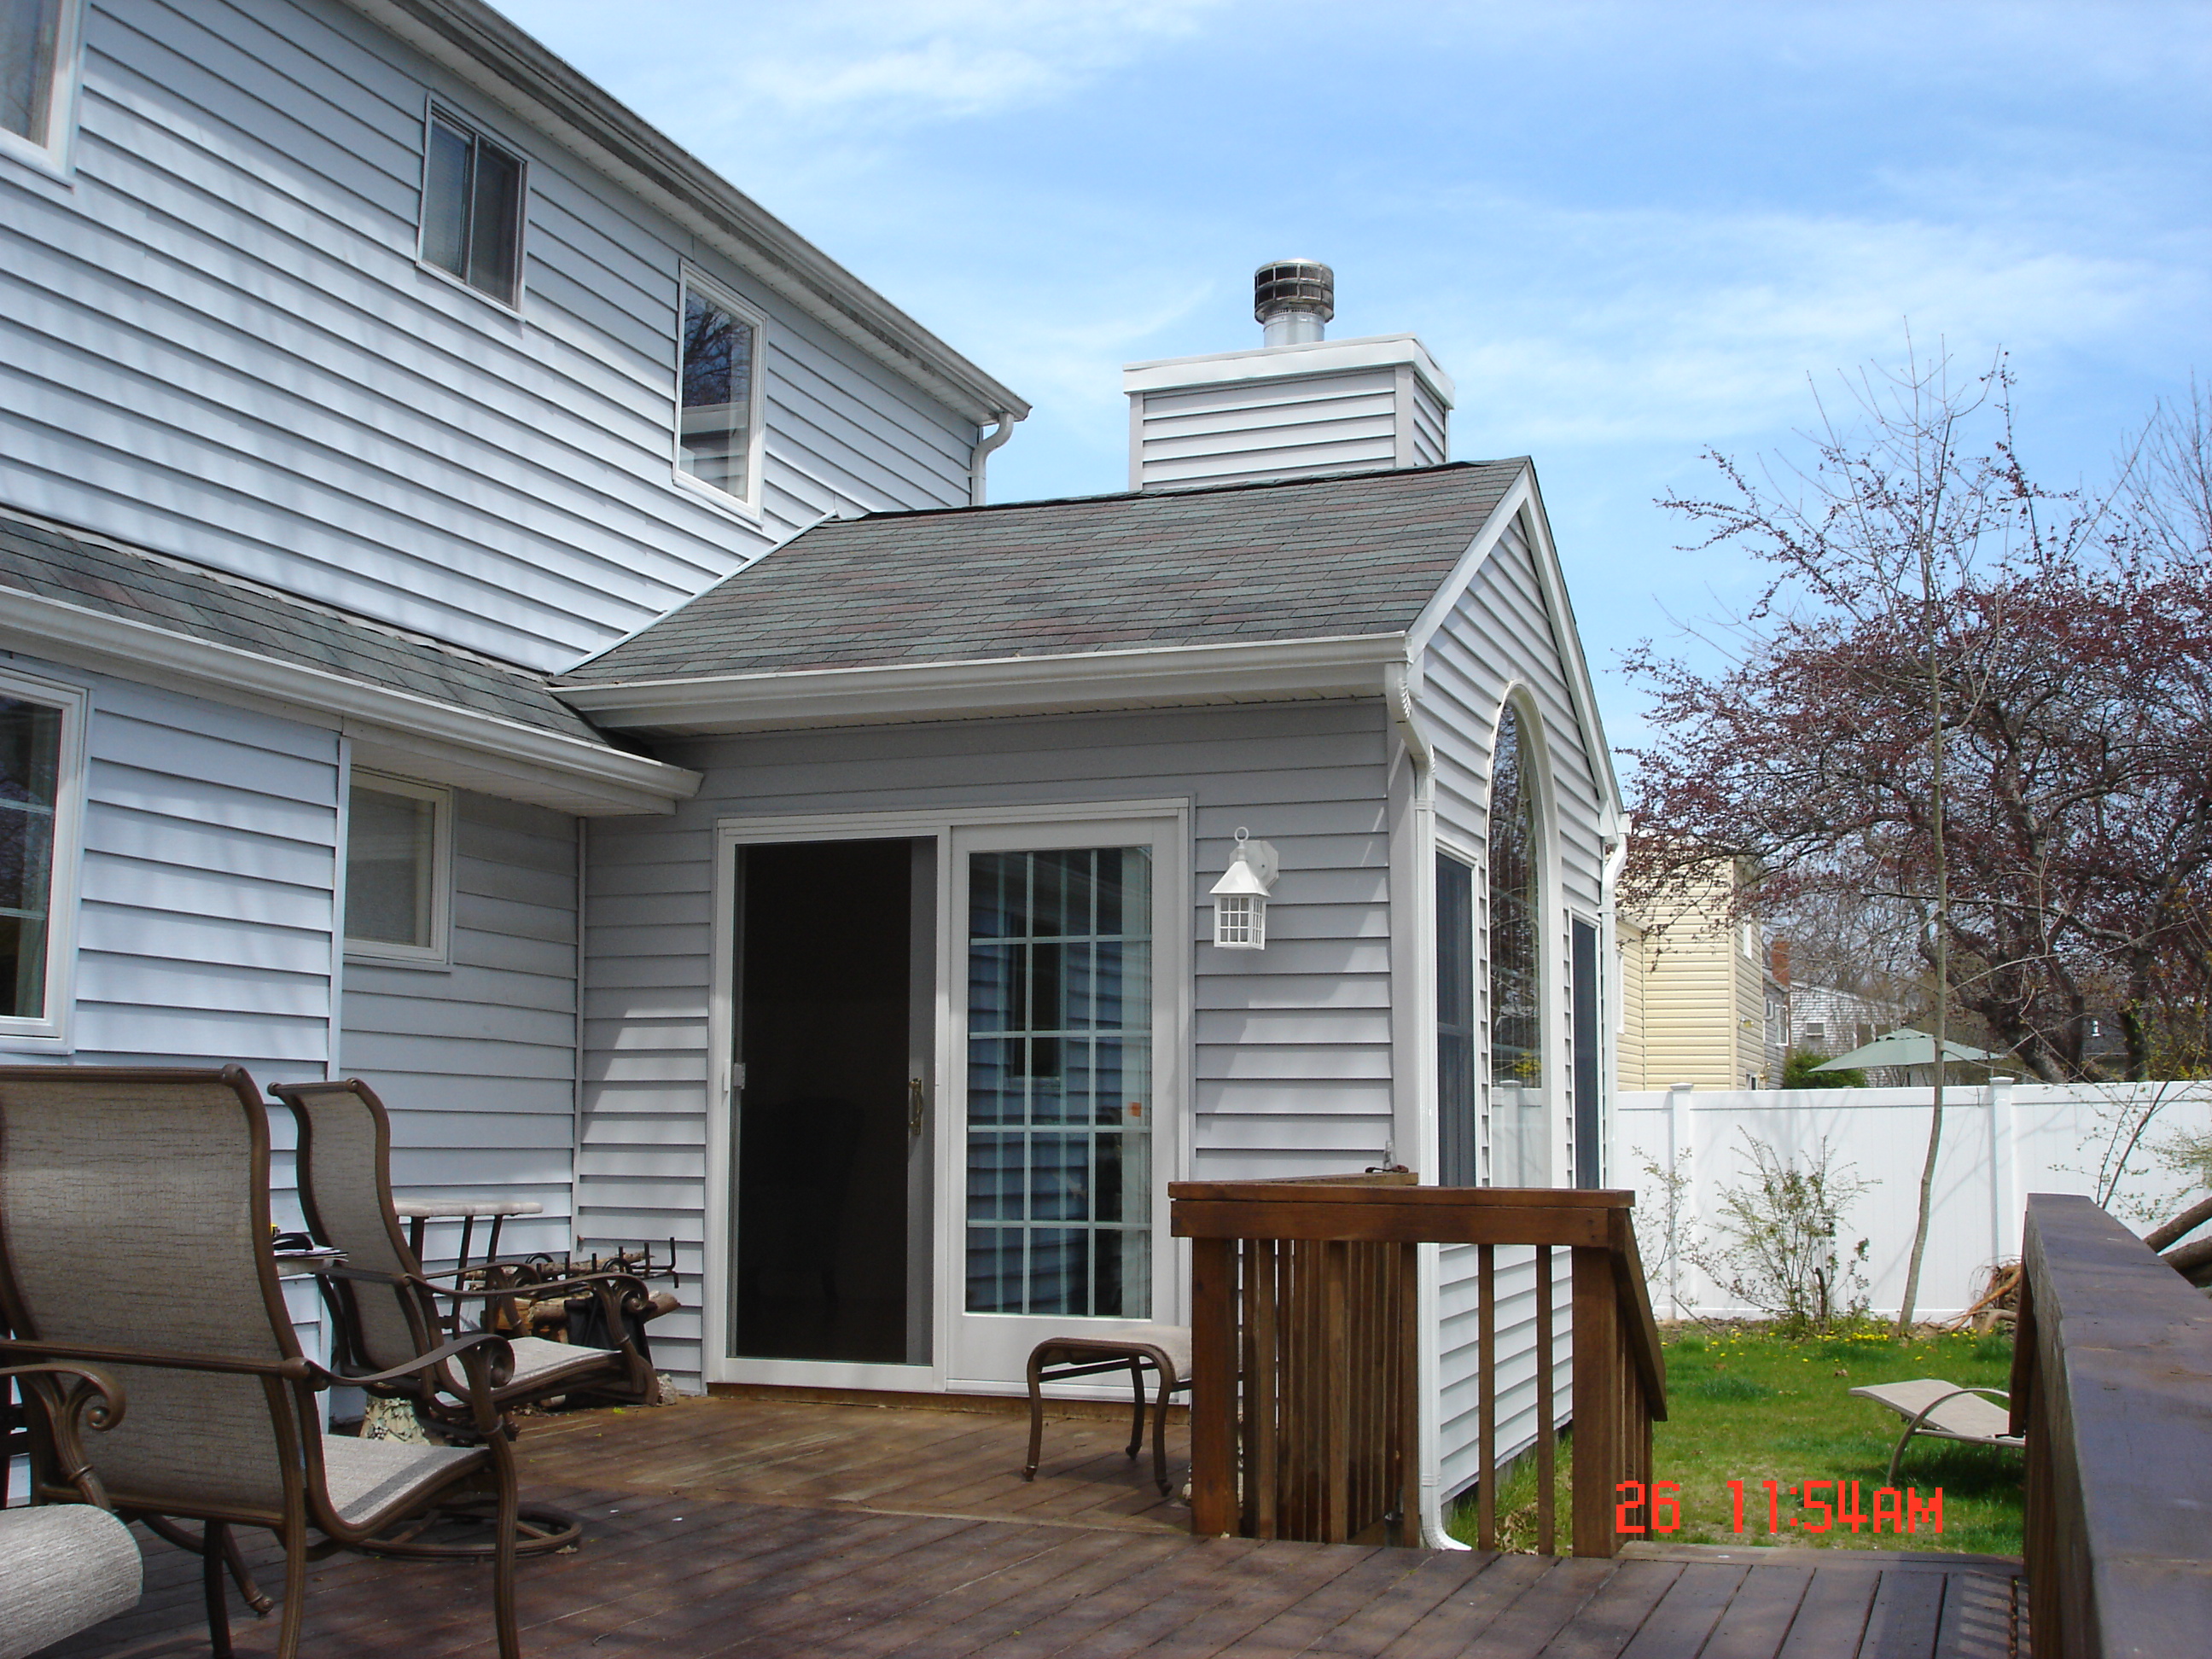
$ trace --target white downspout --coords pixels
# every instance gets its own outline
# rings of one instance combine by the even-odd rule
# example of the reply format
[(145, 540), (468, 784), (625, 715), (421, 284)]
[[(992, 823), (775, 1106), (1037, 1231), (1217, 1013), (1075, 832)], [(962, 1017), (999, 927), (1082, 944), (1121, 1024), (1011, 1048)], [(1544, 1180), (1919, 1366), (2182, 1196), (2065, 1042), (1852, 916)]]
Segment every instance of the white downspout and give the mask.
[[(1438, 1170), (1439, 1142), (1436, 1108), (1433, 1017), (1435, 1001), (1436, 938), (1434, 879), (1436, 835), (1435, 758), (1415, 706), (1410, 663), (1387, 670), (1386, 700), (1413, 774), (1413, 985), (1407, 990), (1419, 1013), (1417, 1028), (1429, 1034), (1417, 1047), (1414, 1062), (1415, 1135), (1410, 1162), (1433, 1181)], [(1424, 1243), (1418, 1247), (1419, 1455), (1420, 1460), (1420, 1527), (1424, 1544), (1431, 1549), (1468, 1550), (1446, 1531), (1442, 1511), (1440, 1455), (1441, 1426), (1439, 1246)]]
[(994, 411), (992, 417), (996, 425), (989, 434), (981, 435), (972, 452), (969, 506), (986, 505), (986, 468), (988, 456), (1012, 438), (1016, 422), (1015, 417), (1009, 411)]
[(1627, 855), (1630, 820), (1622, 819), (1616, 839), (1606, 847), (1601, 870), (1598, 980), (1601, 1000), (1599, 1105), (1597, 1121), (1601, 1187), (1613, 1180), (1612, 1140), (1614, 1121), (1614, 1101), (1618, 1088), (1619, 1043), (1625, 1020), (1625, 983), (1619, 967), (1620, 957), (1616, 921), (1616, 887)]

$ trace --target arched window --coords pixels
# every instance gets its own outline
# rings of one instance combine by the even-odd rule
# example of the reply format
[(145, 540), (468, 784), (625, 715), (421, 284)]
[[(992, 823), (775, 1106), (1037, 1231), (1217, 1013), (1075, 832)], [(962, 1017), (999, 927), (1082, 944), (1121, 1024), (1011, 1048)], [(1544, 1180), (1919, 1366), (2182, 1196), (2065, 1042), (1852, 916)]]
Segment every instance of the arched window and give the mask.
[(1524, 732), (1522, 714), (1510, 702), (1503, 709), (1493, 758), (1489, 825), (1488, 905), (1492, 1181), (1500, 1186), (1548, 1186), (1550, 1137), (1545, 1110), (1541, 929), (1543, 926), (1542, 864), (1534, 750)]

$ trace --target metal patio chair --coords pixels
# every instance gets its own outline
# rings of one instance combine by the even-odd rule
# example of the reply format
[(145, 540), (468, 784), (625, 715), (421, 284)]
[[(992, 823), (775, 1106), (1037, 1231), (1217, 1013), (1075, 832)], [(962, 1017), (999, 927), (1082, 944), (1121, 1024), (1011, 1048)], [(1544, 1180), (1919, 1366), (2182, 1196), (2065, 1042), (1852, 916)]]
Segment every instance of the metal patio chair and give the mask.
[(1023, 1479), (1033, 1481), (1041, 1463), (1044, 1413), (1043, 1383), (1122, 1370), (1130, 1376), (1133, 1398), (1132, 1436), (1125, 1455), (1133, 1462), (1143, 1444), (1146, 1409), (1144, 1376), (1148, 1369), (1155, 1375), (1158, 1385), (1152, 1425), (1154, 1481), (1164, 1498), (1172, 1495), (1165, 1449), (1165, 1426), (1171, 1395), (1189, 1390), (1192, 1378), (1190, 1328), (1146, 1323), (1106, 1333), (1071, 1331), (1048, 1337), (1034, 1347), (1027, 1365), (1030, 1421), (1029, 1451)]
[[(619, 1334), (619, 1346), (606, 1348), (512, 1334), (513, 1374), (494, 1390), (494, 1404), (503, 1412), (566, 1395), (589, 1393), (642, 1401), (653, 1397), (659, 1382), (641, 1329), (653, 1304), (643, 1281), (619, 1272), (580, 1274), (514, 1285), (490, 1273), (473, 1289), (454, 1276), (426, 1274), (396, 1212), (390, 1177), (391, 1138), (388, 1112), (370, 1086), (358, 1079), (275, 1084), (270, 1091), (290, 1109), (299, 1127), (298, 1191), (311, 1231), (343, 1254), (345, 1265), (319, 1273), (333, 1325), (332, 1369), (349, 1381), (393, 1372), (388, 1380), (366, 1385), (369, 1393), (408, 1401), (432, 1431), (465, 1428), (468, 1407), (447, 1370), (408, 1367), (445, 1340), (448, 1310), (472, 1301), (489, 1309), (518, 1297), (592, 1299), (602, 1328)], [(526, 1510), (520, 1549), (533, 1553), (564, 1547), (577, 1539), (580, 1524), (559, 1510)], [(451, 1555), (479, 1554), (479, 1547), (456, 1544), (418, 1545), (395, 1539), (392, 1553)]]
[(0, 1510), (0, 1659), (18, 1659), (135, 1607), (142, 1597), (143, 1565), (137, 1542), (112, 1510), (82, 1453), (82, 1425), (112, 1427), (125, 1412), (123, 1389), (113, 1378), (88, 1365), (50, 1363), (0, 1367), (0, 1387), (12, 1380), (21, 1388), (27, 1413), (40, 1419), (33, 1435), (59, 1479), (75, 1489), (78, 1501)]
[[(277, 1534), (286, 1558), (278, 1659), (299, 1653), (308, 1560), (334, 1548), (365, 1549), (407, 1518), (454, 1504), (495, 1510), (493, 1613), (501, 1659), (519, 1659), (514, 1591), (518, 1496), (511, 1446), (495, 1396), (512, 1368), (507, 1343), (494, 1333), (470, 1333), (378, 1376), (343, 1377), (303, 1357), (279, 1288), (270, 1240), (268, 1109), (249, 1077), (234, 1065), (217, 1070), (0, 1066), (0, 1304), (14, 1335), (0, 1340), (0, 1360), (93, 1364), (111, 1370), (129, 1390), (130, 1411), (119, 1423), (90, 1425), (86, 1451), (119, 1514), (200, 1521), (203, 1584), (214, 1652), (231, 1653), (224, 1577), (233, 1526), (260, 1526)], [(450, 1433), (475, 1443), (425, 1447), (326, 1435), (319, 1427), (318, 1390), (435, 1371), (466, 1406)], [(33, 1462), (34, 1495), (40, 1502), (68, 1499), (67, 1470), (42, 1455)]]

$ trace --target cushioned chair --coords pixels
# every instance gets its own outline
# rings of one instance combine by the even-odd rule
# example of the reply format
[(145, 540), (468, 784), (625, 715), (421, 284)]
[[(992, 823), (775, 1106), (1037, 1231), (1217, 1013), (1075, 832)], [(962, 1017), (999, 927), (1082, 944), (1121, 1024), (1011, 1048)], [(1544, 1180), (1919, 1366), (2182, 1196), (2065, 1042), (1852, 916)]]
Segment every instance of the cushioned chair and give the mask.
[(20, 1385), (27, 1407), (40, 1414), (42, 1453), (76, 1490), (82, 1501), (0, 1510), (0, 1659), (19, 1659), (136, 1607), (142, 1595), (143, 1569), (138, 1545), (124, 1522), (107, 1509), (106, 1496), (82, 1454), (81, 1419), (107, 1427), (120, 1419), (125, 1407), (120, 1384), (91, 1366), (52, 1364), (0, 1368), (0, 1387), (11, 1378)]
[[(232, 1526), (264, 1526), (279, 1537), (287, 1559), (277, 1655), (290, 1659), (300, 1650), (311, 1528), (328, 1547), (362, 1548), (408, 1518), (456, 1504), (495, 1511), (493, 1613), (501, 1659), (519, 1655), (514, 1595), (518, 1498), (511, 1447), (495, 1397), (512, 1369), (507, 1342), (493, 1333), (472, 1333), (411, 1359), (388, 1376), (344, 1378), (303, 1358), (280, 1291), (270, 1239), (268, 1109), (243, 1070), (0, 1066), (0, 1307), (14, 1335), (0, 1340), (0, 1359), (94, 1364), (113, 1372), (129, 1391), (128, 1416), (104, 1425), (88, 1418), (87, 1452), (118, 1513), (201, 1522), (204, 1589), (215, 1653), (230, 1653), (223, 1571)], [(317, 1391), (343, 1382), (377, 1383), (417, 1373), (438, 1373), (466, 1409), (449, 1433), (474, 1443), (424, 1447), (322, 1433)], [(33, 1497), (41, 1503), (72, 1498), (67, 1471), (40, 1455), (33, 1458)]]

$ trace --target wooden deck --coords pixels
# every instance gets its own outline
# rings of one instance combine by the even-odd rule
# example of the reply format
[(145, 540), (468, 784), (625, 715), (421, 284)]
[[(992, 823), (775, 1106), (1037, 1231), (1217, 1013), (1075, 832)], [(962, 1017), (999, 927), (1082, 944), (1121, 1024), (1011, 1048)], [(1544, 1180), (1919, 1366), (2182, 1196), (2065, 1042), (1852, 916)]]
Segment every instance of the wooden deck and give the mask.
[[(1124, 1460), (1125, 1419), (1069, 1419), (1048, 1425), (1044, 1468), (1034, 1485), (1020, 1480), (1027, 1423), (1020, 1415), (715, 1399), (661, 1408), (528, 1420), (520, 1443), (528, 1498), (565, 1504), (587, 1517), (588, 1538), (575, 1553), (525, 1561), (520, 1575), (525, 1652), (535, 1659), (646, 1651), (672, 1656), (990, 1656), (992, 1659), (1320, 1656), (1429, 1659), (1996, 1659), (2027, 1650), (2016, 1565), (1982, 1558), (1777, 1551), (1650, 1551), (1615, 1562), (1189, 1538), (1181, 1504), (1161, 1501), (1147, 1479), (1149, 1460)], [(410, 1658), (491, 1652), (488, 1573), (478, 1568), (334, 1557), (312, 1571), (306, 1654)], [(205, 1654), (195, 1559), (148, 1539), (148, 1595), (138, 1611), (50, 1652), (107, 1658)], [(235, 1623), (240, 1654), (270, 1652), (275, 1627), (241, 1615)]]

